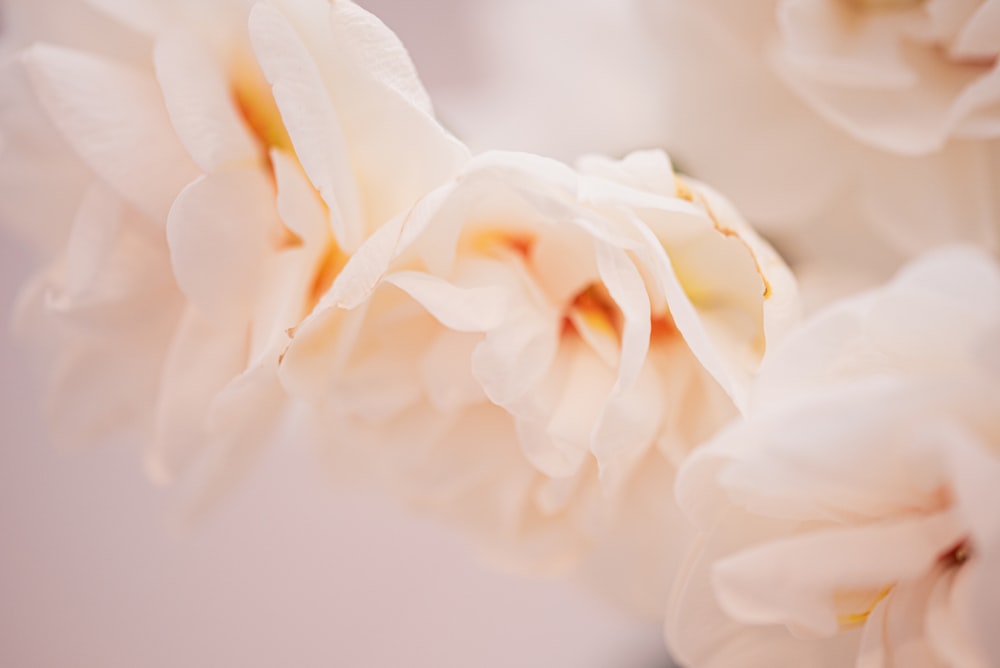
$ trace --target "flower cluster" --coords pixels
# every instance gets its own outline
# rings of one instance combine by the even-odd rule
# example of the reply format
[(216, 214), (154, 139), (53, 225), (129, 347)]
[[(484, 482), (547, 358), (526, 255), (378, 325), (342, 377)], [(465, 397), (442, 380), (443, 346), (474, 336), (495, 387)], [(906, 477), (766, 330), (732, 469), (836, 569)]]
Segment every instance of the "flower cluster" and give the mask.
[(435, 122), (429, 102), (400, 43), (379, 21), (351, 3), (310, 1), (81, 3), (53, 1), (13, 3), (9, 39), (25, 39), (19, 23), (55, 31), (50, 18), (69, 8), (75, 15), (71, 44), (45, 41), (46, 33), (4, 63), (4, 76), (24, 91), (5, 108), (3, 165), (33, 187), (7, 182), (5, 221), (41, 243), (50, 264), (24, 292), (19, 317), (21, 330), (45, 342), (46, 366), (52, 374), (51, 421), (58, 437), (76, 444), (99, 440), (128, 423), (148, 440), (148, 470), (155, 480), (170, 481), (201, 459), (210, 482), (220, 483), (242, 469), (278, 422), (284, 395), (276, 371), (288, 330), (302, 321), (364, 238), (463, 167), (468, 151)]
[[(1000, 488), (1000, 271), (996, 258), (1000, 213), (1000, 0), (773, 0), (766, 2), (636, 0), (622, 26), (655, 32), (661, 66), (637, 69), (666, 89), (662, 135), (690, 175), (659, 149), (633, 151), (619, 159), (588, 153), (571, 165), (527, 152), (470, 149), (440, 124), (404, 47), (385, 24), (348, 0), (10, 0), (0, 43), (0, 220), (41, 255), (43, 266), (23, 290), (15, 320), (48, 377), (52, 436), (75, 445), (125, 438), (144, 444), (147, 473), (156, 483), (196, 479), (195, 509), (211, 502), (248, 471), (263, 447), (280, 437), (315, 443), (332, 476), (371, 484), (470, 533), (488, 558), (523, 572), (570, 573), (628, 608), (666, 620), (668, 646), (688, 666), (990, 666), (1000, 660), (990, 621), (1000, 605), (1000, 521), (991, 510)], [(758, 223), (788, 254), (789, 266), (747, 221)], [(720, 194), (696, 178), (723, 185), (748, 218)]]

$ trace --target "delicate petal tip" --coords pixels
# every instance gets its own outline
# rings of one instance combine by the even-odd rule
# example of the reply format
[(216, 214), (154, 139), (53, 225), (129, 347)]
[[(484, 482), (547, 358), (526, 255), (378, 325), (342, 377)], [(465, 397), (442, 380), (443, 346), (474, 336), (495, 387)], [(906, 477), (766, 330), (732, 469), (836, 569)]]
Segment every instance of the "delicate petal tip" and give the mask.
[(415, 107), (430, 116), (434, 115), (431, 101), (419, 78), (417, 71), (405, 47), (393, 31), (376, 16), (351, 1), (337, 1), (330, 4), (330, 18), (333, 29), (333, 39), (343, 44), (357, 60), (358, 69), (365, 71), (384, 85), (395, 91)]

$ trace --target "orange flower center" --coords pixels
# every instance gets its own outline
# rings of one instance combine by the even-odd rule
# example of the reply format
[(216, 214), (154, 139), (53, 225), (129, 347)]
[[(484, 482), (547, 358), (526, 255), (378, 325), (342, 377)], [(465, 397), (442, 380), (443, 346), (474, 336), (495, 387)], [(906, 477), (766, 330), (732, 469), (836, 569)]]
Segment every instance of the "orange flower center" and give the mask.
[[(265, 168), (274, 179), (270, 151), (275, 148), (297, 159), (293, 143), (272, 93), (271, 87), (256, 64), (252, 62), (242, 62), (235, 67), (232, 77), (232, 98), (239, 113), (261, 148)], [(316, 264), (306, 303), (306, 313), (310, 311), (329, 288), (350, 257), (338, 246), (331, 234), (327, 238), (326, 249)], [(302, 246), (303, 240), (283, 223), (274, 236), (274, 246), (276, 250)], [(328, 215), (328, 209), (317, 191), (315, 195)]]

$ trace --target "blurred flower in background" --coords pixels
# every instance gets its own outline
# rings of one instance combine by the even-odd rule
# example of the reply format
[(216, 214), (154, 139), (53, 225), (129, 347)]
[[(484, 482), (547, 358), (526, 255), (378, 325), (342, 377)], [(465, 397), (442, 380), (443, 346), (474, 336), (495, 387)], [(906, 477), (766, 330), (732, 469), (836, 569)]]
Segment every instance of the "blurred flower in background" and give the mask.
[(908, 0), (897, 2), (825, 0), (781, 0), (776, 8), (780, 38), (772, 57), (775, 69), (797, 94), (822, 116), (868, 145), (900, 155), (924, 155), (940, 150), (952, 138), (978, 140), (1000, 137), (1000, 69), (997, 62), (1000, 50), (996, 35), (1000, 6), (993, 0), (962, 0), (955, 2)]
[(678, 584), (668, 617), (668, 634), (683, 661), (692, 665), (770, 666), (790, 660), (797, 666), (856, 665), (995, 666), (1000, 657), (990, 626), (998, 603), (996, 491), (1000, 482), (1000, 368), (996, 338), (1000, 328), (1000, 267), (992, 257), (972, 248), (939, 250), (917, 260), (881, 289), (837, 304), (807, 323), (769, 358), (756, 382), (749, 418), (720, 434), (690, 458), (681, 472), (677, 490), (680, 503), (706, 532)]

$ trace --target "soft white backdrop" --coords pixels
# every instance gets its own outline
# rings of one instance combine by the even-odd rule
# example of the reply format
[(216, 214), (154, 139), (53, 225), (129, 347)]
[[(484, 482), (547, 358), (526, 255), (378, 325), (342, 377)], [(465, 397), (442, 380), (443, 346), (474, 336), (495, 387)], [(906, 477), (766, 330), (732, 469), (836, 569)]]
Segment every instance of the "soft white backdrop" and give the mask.
[[(337, 490), (323, 480), (308, 451), (288, 442), (269, 454), (249, 483), (199, 526), (183, 531), (169, 521), (172, 497), (148, 483), (141, 471), (140, 452), (128, 443), (83, 453), (59, 451), (45, 441), (39, 391), (23, 354), (8, 335), (10, 305), (32, 265), (23, 248), (5, 234), (0, 237), (0, 305), (4, 326), (0, 362), (0, 666), (63, 667), (346, 666), (387, 667), (536, 667), (650, 668), (665, 664), (659, 625), (635, 621), (566, 584), (515, 579), (480, 567), (466, 543), (440, 526), (406, 514), (380, 498), (355, 490)], [(476, 58), (462, 21), (471, 3), (454, 0), (373, 0), (364, 2), (402, 35), (432, 90), (459, 87), (477, 76)]]

